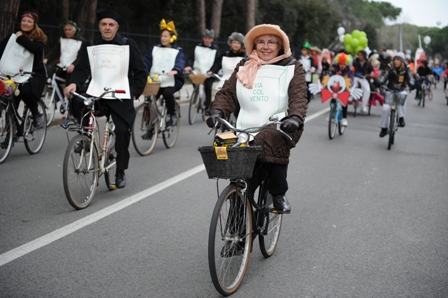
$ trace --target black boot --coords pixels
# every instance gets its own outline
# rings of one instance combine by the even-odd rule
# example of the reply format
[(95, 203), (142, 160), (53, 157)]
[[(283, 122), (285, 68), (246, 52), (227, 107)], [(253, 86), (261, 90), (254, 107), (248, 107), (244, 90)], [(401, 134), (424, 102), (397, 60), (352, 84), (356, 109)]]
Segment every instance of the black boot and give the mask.
[(385, 137), (387, 134), (387, 128), (381, 128), (381, 130), (379, 136), (381, 138)]
[(274, 209), (272, 210), (274, 213), (285, 214), (289, 214), (291, 210), (290, 204), (289, 203), (287, 199), (284, 195), (279, 195), (281, 196), (277, 196), (273, 197), (273, 205)]
[(125, 170), (117, 169), (116, 176), (116, 187), (119, 188), (124, 188), (126, 185), (126, 179), (124, 171)]
[(400, 128), (401, 127), (405, 127), (405, 122), (404, 117), (400, 117), (398, 123)]

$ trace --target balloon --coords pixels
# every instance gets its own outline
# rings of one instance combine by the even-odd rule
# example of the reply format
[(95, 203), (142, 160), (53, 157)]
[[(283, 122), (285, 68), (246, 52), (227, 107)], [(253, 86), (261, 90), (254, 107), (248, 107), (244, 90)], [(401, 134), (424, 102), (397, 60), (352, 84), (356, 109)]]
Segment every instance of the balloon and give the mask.
[(431, 38), (429, 36), (425, 36), (424, 38), (424, 42), (427, 46), (431, 41)]
[(348, 44), (349, 45), (345, 45), (345, 51), (348, 53), (352, 53), (353, 52), (352, 47)]
[(356, 49), (356, 53), (355, 51), (356, 54), (361, 51), (364, 50), (365, 47), (358, 45)]
[(345, 34), (344, 37), (344, 44), (350, 44), (351, 38), (352, 40), (352, 35), (350, 34)]
[(362, 37), (360, 38), (359, 39), (359, 45), (360, 45), (365, 48), (366, 47), (368, 43), (368, 39), (366, 37)]
[(344, 35), (339, 35), (339, 40), (341, 43), (344, 42)]
[(360, 36), (360, 31), (358, 30), (353, 30), (352, 33), (352, 37), (356, 38), (357, 39), (362, 36)]
[(343, 27), (339, 27), (337, 30), (338, 35), (344, 35), (345, 31), (345, 28)]
[(356, 49), (359, 44), (359, 40), (355, 38), (352, 38), (352, 39), (350, 43), (351, 47), (354, 49)]
[(360, 37), (367, 37), (366, 33), (364, 31), (360, 31)]

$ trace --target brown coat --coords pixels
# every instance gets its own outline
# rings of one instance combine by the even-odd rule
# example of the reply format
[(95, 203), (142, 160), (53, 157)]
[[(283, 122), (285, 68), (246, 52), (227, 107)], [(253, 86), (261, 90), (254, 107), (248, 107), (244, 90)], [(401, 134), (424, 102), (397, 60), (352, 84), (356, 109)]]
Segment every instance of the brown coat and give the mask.
[[(304, 129), (302, 128), (289, 135), (294, 139), (291, 141), (279, 132), (273, 129), (266, 129), (258, 133), (254, 141), (254, 145), (258, 145), (263, 146), (263, 150), (259, 157), (260, 161), (282, 164), (289, 164), (290, 149), (296, 146)], [(288, 103), (287, 116), (297, 115), (304, 122), (307, 109), (307, 88), (304, 71), (301, 63), (297, 61), (293, 63), (295, 66), (294, 75), (290, 83), (288, 90)], [(236, 94), (236, 86), (237, 82), (236, 73), (239, 67), (243, 65), (246, 60), (243, 59), (236, 67), (232, 75), (226, 82), (223, 87), (216, 95), (216, 97), (212, 104), (211, 109), (217, 109), (222, 111), (227, 118), (233, 112), (239, 110), (239, 103)], [(276, 63), (276, 65), (285, 66), (294, 58), (288, 57)]]

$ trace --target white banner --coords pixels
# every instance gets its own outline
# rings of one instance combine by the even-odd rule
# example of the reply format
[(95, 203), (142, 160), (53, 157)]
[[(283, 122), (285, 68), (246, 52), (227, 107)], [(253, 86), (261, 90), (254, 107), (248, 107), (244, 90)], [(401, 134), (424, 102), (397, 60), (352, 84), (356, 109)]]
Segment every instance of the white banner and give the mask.
[(150, 75), (158, 74), (160, 79), (162, 77), (161, 88), (168, 87), (175, 87), (175, 80), (174, 76), (168, 77), (167, 73), (171, 71), (174, 67), (177, 55), (178, 55), (179, 51), (178, 49), (170, 48), (159, 47), (155, 46), (152, 53), (152, 66), (150, 70)]
[[(100, 96), (104, 91), (105, 86), (117, 90), (124, 90), (125, 94), (115, 94), (116, 97), (122, 99), (132, 99), (128, 80), (129, 58), (130, 53), (128, 45), (123, 46), (103, 44), (105, 45), (89, 46), (87, 48), (91, 70), (92, 78), (88, 88), (87, 93), (92, 96)], [(114, 99), (110, 97), (103, 97), (107, 99)]]
[(82, 42), (78, 40), (73, 39), (61, 38), (60, 43), (60, 48), (61, 52), (60, 57), (60, 61), (57, 65), (61, 67), (62, 68), (66, 67), (70, 65), (76, 60), (78, 52), (82, 44)]
[[(0, 72), (8, 75), (12, 75), (18, 73), (20, 69), (27, 72), (31, 72), (33, 67), (34, 55), (22, 46), (16, 42), (17, 36), (16, 34), (12, 34), (6, 46), (2, 56), (0, 60)], [(13, 78), (16, 83), (22, 83), (27, 81), (30, 77), (30, 75), (20, 75)]]
[(194, 70), (195, 70), (202, 74), (206, 74), (211, 68), (213, 66), (217, 50), (200, 46), (196, 46), (194, 52), (195, 56), (195, 60), (193, 66)]

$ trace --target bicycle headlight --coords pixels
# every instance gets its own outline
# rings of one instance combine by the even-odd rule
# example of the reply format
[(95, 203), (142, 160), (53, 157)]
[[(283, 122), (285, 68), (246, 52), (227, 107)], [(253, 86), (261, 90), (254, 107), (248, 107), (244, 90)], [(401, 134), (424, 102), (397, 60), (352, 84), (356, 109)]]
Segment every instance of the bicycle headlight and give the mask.
[(247, 143), (249, 140), (249, 135), (246, 133), (239, 133), (238, 136), (238, 142), (241, 143)]

